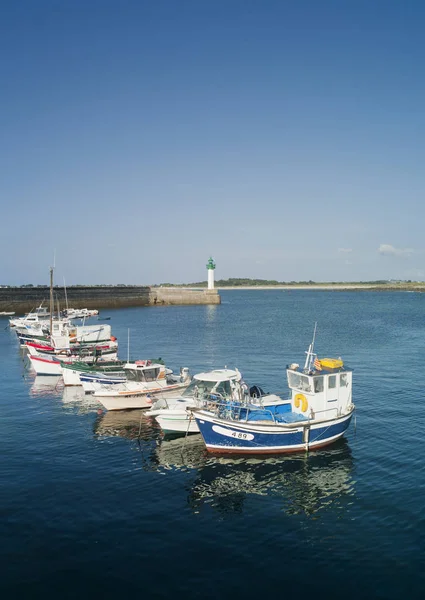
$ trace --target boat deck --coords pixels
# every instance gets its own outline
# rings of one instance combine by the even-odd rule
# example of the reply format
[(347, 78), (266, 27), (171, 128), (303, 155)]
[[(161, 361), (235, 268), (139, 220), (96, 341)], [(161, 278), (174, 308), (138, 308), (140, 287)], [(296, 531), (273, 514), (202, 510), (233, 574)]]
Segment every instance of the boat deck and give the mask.
[(291, 411), (287, 411), (280, 413), (273, 413), (270, 411), (265, 410), (263, 411), (256, 410), (249, 413), (247, 417), (247, 422), (269, 421), (281, 423), (291, 423), (303, 421), (307, 421), (309, 419), (301, 413), (296, 413)]

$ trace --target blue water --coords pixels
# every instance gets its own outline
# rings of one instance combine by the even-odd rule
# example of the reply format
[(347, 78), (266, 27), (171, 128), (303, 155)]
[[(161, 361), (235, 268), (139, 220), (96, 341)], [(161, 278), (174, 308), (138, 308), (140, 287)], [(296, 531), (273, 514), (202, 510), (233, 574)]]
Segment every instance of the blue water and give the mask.
[(124, 597), (245, 598), (270, 597), (308, 598), (319, 595), (329, 598), (423, 598), (425, 593), (424, 555), (425, 543), (424, 393), (423, 381), (424, 295), (413, 293), (258, 291), (223, 291), (221, 306), (159, 307), (103, 311), (121, 344), (121, 357), (127, 356), (127, 335), (130, 328), (130, 354), (136, 358), (163, 357), (169, 367), (189, 366), (192, 373), (221, 366), (238, 367), (249, 384), (257, 383), (267, 391), (286, 393), (285, 366), (291, 362), (302, 363), (316, 320), (318, 324), (316, 347), (319, 357), (341, 357), (354, 371), (353, 399), (357, 407), (356, 420), (343, 440), (315, 454), (273, 458), (213, 458), (207, 455), (198, 435), (185, 440), (163, 440), (159, 428), (140, 411), (103, 413), (92, 399), (83, 398), (76, 388), (63, 389), (60, 379), (33, 378), (13, 332), (0, 320), (0, 598), (111, 598)]

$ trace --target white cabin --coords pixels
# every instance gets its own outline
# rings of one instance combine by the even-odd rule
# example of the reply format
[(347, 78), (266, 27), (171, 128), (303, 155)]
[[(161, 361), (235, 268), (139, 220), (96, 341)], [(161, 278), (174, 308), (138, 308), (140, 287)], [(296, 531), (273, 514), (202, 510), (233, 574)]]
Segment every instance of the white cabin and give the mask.
[(352, 401), (352, 369), (345, 367), (341, 359), (322, 359), (317, 369), (308, 371), (301, 370), (297, 364), (290, 365), (287, 369), (288, 385), (291, 391), (291, 403), (292, 411), (308, 418), (325, 419), (334, 418), (344, 413)]

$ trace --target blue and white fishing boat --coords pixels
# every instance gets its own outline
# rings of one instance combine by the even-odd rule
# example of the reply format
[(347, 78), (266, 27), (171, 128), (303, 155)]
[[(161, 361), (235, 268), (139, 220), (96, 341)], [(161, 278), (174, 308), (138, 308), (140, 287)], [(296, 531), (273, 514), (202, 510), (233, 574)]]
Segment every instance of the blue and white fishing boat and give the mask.
[(229, 400), (213, 403), (208, 401), (203, 408), (191, 408), (191, 413), (197, 424), (208, 451), (216, 453), (259, 454), (271, 454), (295, 452), (321, 448), (333, 442), (343, 436), (349, 425), (355, 409), (352, 400), (352, 370), (344, 365), (341, 359), (319, 359), (313, 351), (315, 337), (309, 348), (303, 370), (295, 362), (287, 367), (288, 384), (291, 391), (291, 398), (271, 406), (262, 406)]

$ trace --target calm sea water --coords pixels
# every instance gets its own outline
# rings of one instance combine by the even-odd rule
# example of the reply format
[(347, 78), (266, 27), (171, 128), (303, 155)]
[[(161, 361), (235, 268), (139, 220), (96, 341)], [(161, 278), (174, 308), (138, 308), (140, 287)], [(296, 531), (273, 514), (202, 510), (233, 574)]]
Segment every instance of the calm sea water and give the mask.
[(319, 594), (331, 598), (423, 598), (425, 594), (424, 554), (425, 544), (424, 394), (423, 358), (425, 296), (412, 293), (270, 291), (223, 291), (221, 306), (159, 307), (103, 311), (121, 343), (121, 357), (127, 356), (127, 335), (130, 328), (130, 355), (137, 358), (162, 357), (172, 369), (188, 365), (193, 373), (223, 366), (238, 367), (249, 384), (257, 383), (267, 391), (286, 393), (285, 366), (291, 362), (303, 362), (316, 320), (318, 324), (316, 348), (319, 356), (342, 357), (354, 370), (353, 399), (357, 407), (357, 419), (343, 440), (317, 453), (276, 458), (244, 459), (208, 457), (198, 436), (164, 441), (158, 428), (140, 411), (102, 413), (92, 399), (83, 398), (76, 387), (64, 390), (60, 381), (32, 376), (13, 332), (0, 326), (0, 598), (97, 598), (136, 597), (233, 598), (275, 597), (306, 598)]

